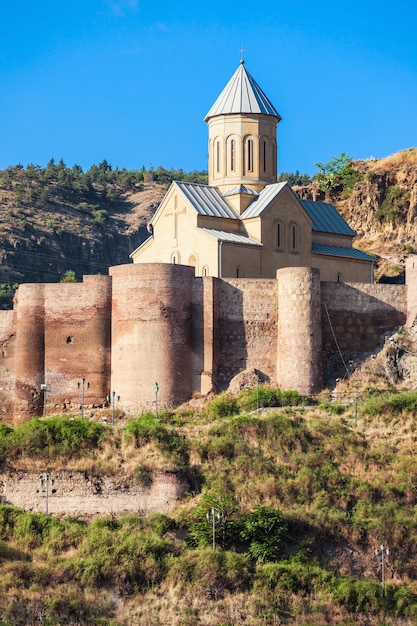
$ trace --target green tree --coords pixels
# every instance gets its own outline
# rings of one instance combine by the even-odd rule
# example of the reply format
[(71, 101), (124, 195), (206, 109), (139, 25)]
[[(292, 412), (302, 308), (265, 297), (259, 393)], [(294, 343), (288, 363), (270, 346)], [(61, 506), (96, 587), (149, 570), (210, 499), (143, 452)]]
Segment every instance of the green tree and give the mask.
[(248, 553), (254, 559), (260, 563), (277, 559), (278, 557), (282, 539), (288, 529), (283, 521), (281, 512), (271, 507), (267, 507), (260, 505), (255, 507), (251, 513), (246, 518), (240, 534), (241, 539), (249, 543)]
[(362, 175), (354, 169), (352, 163), (354, 157), (348, 156), (346, 152), (342, 152), (338, 157), (334, 156), (325, 164), (318, 162), (314, 163), (315, 167), (319, 170), (312, 179), (319, 182), (322, 191), (333, 190), (339, 190), (347, 193), (351, 193), (356, 182), (362, 179)]
[(60, 281), (62, 283), (76, 283), (77, 281), (75, 271), (71, 270), (67, 270), (64, 274)]

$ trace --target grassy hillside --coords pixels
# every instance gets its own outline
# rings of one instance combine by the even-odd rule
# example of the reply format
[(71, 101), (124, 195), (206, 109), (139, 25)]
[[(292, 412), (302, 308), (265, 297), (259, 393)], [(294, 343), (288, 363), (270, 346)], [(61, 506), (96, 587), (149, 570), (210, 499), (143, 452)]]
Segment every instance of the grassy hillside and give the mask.
[(25, 168), (19, 165), (0, 171), (0, 297), (8, 294), (1, 285), (28, 282), (57, 282), (71, 269), (79, 280), (83, 274), (107, 273), (108, 266), (131, 262), (128, 255), (148, 237), (147, 225), (164, 194), (171, 180), (206, 181), (206, 172), (185, 173), (181, 170), (166, 170), (161, 167), (149, 172), (114, 169), (105, 161), (85, 172), (78, 166), (69, 168), (61, 161), (56, 164), (52, 159), (46, 168), (30, 165)]
[[(145, 518), (134, 515), (86, 520), (27, 513), (7, 505), (0, 506), (0, 625), (14, 624), (189, 625), (358, 624), (411, 624), (417, 622), (417, 521), (416, 392), (370, 395), (347, 407), (332, 404), (303, 408), (296, 394), (284, 394), (261, 388), (259, 394), (245, 390), (238, 398), (222, 395), (198, 410), (188, 407), (161, 414), (161, 422), (148, 413), (116, 430), (98, 423), (60, 417), (36, 420), (13, 429), (0, 425), (0, 455), (4, 468), (86, 469), (90, 472), (122, 474), (146, 487), (160, 468), (185, 474), (191, 485), (188, 499), (179, 504), (173, 516), (153, 515)], [(382, 595), (380, 557), (374, 553), (382, 543), (391, 549), (385, 570), (386, 584)], [(257, 402), (281, 406), (259, 414), (249, 412)]]

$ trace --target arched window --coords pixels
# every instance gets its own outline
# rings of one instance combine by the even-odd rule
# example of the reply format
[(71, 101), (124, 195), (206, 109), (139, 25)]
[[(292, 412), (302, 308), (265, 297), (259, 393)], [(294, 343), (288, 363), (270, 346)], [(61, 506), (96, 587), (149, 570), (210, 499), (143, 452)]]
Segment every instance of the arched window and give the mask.
[(234, 171), (235, 169), (235, 141), (233, 138), (230, 143), (230, 167), (231, 171)]
[(241, 270), (240, 266), (236, 266), (235, 270), (235, 274), (236, 278), (240, 278), (242, 276), (241, 271)]
[(253, 141), (252, 139), (248, 139), (247, 144), (247, 171), (252, 172), (253, 170)]
[(260, 148), (260, 155), (261, 171), (264, 175), (267, 172), (269, 163), (269, 157), (268, 159), (269, 153), (269, 142), (264, 137), (261, 141)]
[(341, 273), (337, 273), (337, 281), (338, 283), (343, 282), (343, 278)]
[(203, 266), (202, 271), (202, 276), (204, 277), (209, 276), (209, 270), (208, 266)]
[(276, 222), (276, 249), (278, 250), (282, 250), (283, 240), (283, 227), (281, 222)]
[(215, 158), (215, 169), (216, 173), (220, 173), (220, 141), (218, 138), (215, 142), (214, 146)]
[(180, 264), (180, 254), (178, 251), (171, 253), (171, 263), (174, 264)]
[(293, 252), (298, 252), (299, 242), (299, 238), (298, 227), (296, 223), (292, 222), (290, 225), (290, 251)]

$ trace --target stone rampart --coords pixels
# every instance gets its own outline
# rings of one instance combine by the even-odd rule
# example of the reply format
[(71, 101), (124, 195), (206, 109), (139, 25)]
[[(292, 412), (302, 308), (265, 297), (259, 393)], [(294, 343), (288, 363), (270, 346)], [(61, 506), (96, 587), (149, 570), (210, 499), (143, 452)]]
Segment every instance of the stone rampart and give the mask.
[(193, 267), (168, 264), (131, 264), (110, 268), (110, 276), (87, 276), (83, 283), (65, 284), (21, 285), (17, 292), (14, 312), (0, 312), (0, 395), (3, 415), (13, 406), (16, 420), (44, 414), (42, 384), (48, 384), (46, 413), (81, 407), (82, 392), (77, 385), (83, 378), (91, 384), (85, 387), (84, 405), (102, 406), (108, 393), (120, 397), (119, 407), (132, 415), (145, 410), (155, 411), (156, 398), (160, 408), (181, 403), (198, 393), (205, 394), (215, 387), (226, 388), (235, 375), (246, 369), (255, 368), (268, 380), (285, 388), (294, 388), (303, 393), (313, 393), (322, 386), (322, 373), (338, 351), (365, 354), (378, 346), (382, 335), (406, 323), (407, 309), (411, 318), (417, 303), (417, 268), (410, 267), (410, 285), (320, 283), (318, 271), (310, 268), (284, 268), (278, 272), (277, 279), (226, 279), (195, 277)]
[[(150, 486), (142, 486), (131, 479), (111, 476), (92, 475), (84, 472), (59, 471), (50, 473), (50, 478), (54, 480), (53, 487), (48, 483), (48, 513), (75, 515), (106, 515), (132, 513), (144, 515), (156, 512), (167, 513), (173, 510), (189, 488), (188, 482), (173, 473), (157, 473)], [(0, 474), (0, 504), (10, 504), (34, 512), (46, 512), (46, 487), (40, 485), (40, 473), (17, 470)]]
[(407, 307), (407, 287), (403, 285), (369, 284), (355, 283), (336, 283), (326, 282), (321, 284), (322, 304), (322, 321), (323, 347), (327, 350), (335, 348), (335, 337), (341, 350), (372, 351), (378, 346), (382, 334), (393, 330), (406, 323)]
[(273, 279), (225, 279), (218, 282), (218, 301), (219, 315), (218, 319), (219, 363), (217, 381), (220, 386), (227, 386), (233, 376), (245, 369), (254, 368), (260, 371), (268, 380), (275, 381), (276, 375), (277, 323), (278, 319), (277, 294), (277, 282)]
[(159, 385), (158, 399), (162, 406), (180, 403), (192, 395), (191, 347), (192, 321), (192, 286), (194, 279), (194, 268), (187, 266), (154, 263), (124, 265), (109, 269), (113, 285), (112, 312), (112, 368), (111, 387), (120, 397), (123, 408), (132, 412), (146, 409), (155, 410), (155, 382)]
[(318, 270), (313, 268), (294, 267), (277, 270), (278, 292), (278, 332), (277, 371), (276, 380), (283, 389), (295, 389), (302, 393), (309, 395), (320, 391), (323, 383), (322, 374), (322, 347), (320, 305), (321, 298), (320, 285), (320, 275)]

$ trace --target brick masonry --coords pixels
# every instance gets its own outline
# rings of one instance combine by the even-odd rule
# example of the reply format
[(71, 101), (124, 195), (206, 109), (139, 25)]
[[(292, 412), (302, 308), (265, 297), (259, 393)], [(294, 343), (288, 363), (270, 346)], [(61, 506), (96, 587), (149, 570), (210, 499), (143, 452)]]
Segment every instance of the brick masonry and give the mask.
[[(160, 407), (175, 405), (187, 400), (194, 394), (206, 394), (213, 388), (226, 388), (233, 376), (248, 368), (256, 368), (272, 383), (306, 393), (318, 391), (323, 383), (323, 373), (338, 351), (355, 351), (359, 356), (377, 348), (382, 336), (398, 327), (415, 318), (417, 307), (417, 258), (408, 262), (407, 285), (353, 284), (320, 282), (319, 271), (309, 268), (285, 268), (277, 272), (277, 279), (226, 279), (195, 277), (193, 267), (167, 264), (130, 264), (110, 268), (110, 276), (86, 276), (81, 284), (24, 284), (18, 288), (13, 311), (0, 311), (0, 396), (2, 421), (17, 421), (42, 414), (45, 407), (41, 383), (51, 386), (46, 395), (46, 413), (57, 413), (64, 409), (79, 410), (81, 401), (80, 381), (84, 378), (91, 384), (85, 389), (85, 406), (103, 406), (112, 390), (121, 399), (117, 406), (134, 415), (143, 410), (155, 410), (156, 398)], [(155, 381), (159, 387), (155, 397)]]

